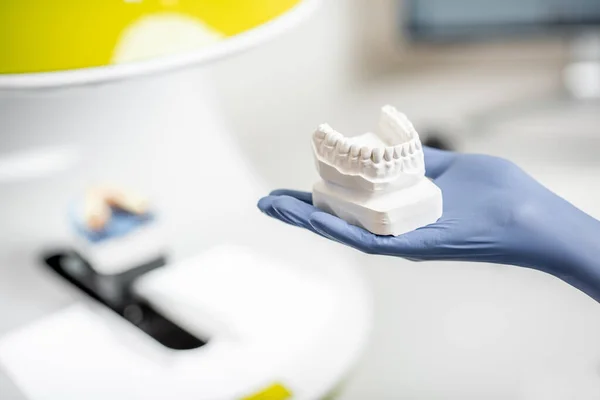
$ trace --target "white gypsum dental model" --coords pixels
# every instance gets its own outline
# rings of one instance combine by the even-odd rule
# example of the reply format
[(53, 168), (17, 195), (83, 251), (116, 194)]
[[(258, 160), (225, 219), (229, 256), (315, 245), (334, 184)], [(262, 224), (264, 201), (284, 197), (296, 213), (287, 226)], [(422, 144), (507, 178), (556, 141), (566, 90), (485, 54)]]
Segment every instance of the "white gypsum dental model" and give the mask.
[(312, 140), (313, 150), (318, 171), (322, 179), (313, 186), (313, 202), (316, 207), (335, 215), (351, 224), (359, 226), (377, 235), (399, 235), (435, 222), (442, 216), (442, 194), (440, 189), (425, 176), (424, 156), (419, 136), (408, 118), (390, 105), (382, 107), (377, 133), (367, 133), (354, 137), (345, 137), (326, 124), (320, 125), (313, 135)]

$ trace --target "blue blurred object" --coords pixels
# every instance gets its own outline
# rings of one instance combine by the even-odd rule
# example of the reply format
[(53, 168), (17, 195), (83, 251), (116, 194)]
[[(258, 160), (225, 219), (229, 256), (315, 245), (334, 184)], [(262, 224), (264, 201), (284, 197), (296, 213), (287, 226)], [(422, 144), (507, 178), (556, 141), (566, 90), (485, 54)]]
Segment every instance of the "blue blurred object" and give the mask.
[(423, 41), (445, 42), (493, 40), (499, 38), (534, 36), (546, 37), (550, 35), (568, 35), (600, 26), (600, 2), (596, 0), (485, 0), (404, 0), (401, 9), (401, 24), (405, 27), (404, 31), (412, 40)]
[(588, 215), (540, 184), (514, 164), (504, 159), (485, 155), (461, 154), (428, 148), (424, 148), (427, 174), (442, 190), (444, 201), (443, 215), (438, 222), (397, 237), (376, 235), (313, 207), (311, 193), (278, 189), (258, 202), (259, 209), (270, 216), (292, 225), (298, 226), (366, 253), (403, 257), (413, 260), (456, 260), (510, 264), (537, 269), (557, 276), (600, 301), (600, 222)]
[(116, 207), (111, 207), (112, 212), (111, 217), (105, 227), (98, 231), (90, 230), (85, 224), (81, 217), (81, 213), (77, 212), (80, 208), (76, 206), (71, 208), (70, 218), (77, 232), (88, 241), (93, 243), (97, 243), (111, 238), (122, 237), (133, 232), (139, 228), (152, 222), (155, 218), (154, 214), (148, 213), (139, 215), (128, 212)]

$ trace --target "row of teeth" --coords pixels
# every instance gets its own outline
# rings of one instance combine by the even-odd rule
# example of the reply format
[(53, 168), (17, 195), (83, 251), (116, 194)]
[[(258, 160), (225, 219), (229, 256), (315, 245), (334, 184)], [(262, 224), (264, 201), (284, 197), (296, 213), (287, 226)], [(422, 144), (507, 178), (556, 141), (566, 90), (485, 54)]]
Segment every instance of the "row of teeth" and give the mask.
[(377, 171), (376, 175), (388, 174), (390, 169), (400, 172), (411, 172), (422, 168), (422, 149), (420, 140), (414, 138), (400, 145), (374, 148), (355, 144), (333, 129), (328, 125), (321, 125), (314, 135), (314, 144), (318, 154), (343, 172), (359, 167), (371, 166)]

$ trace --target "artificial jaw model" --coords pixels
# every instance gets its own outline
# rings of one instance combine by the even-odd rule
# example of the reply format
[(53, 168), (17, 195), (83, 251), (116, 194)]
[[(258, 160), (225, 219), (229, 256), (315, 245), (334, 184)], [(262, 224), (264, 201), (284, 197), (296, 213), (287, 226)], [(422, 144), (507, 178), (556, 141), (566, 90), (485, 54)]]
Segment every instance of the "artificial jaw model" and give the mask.
[(442, 216), (442, 194), (440, 189), (425, 176), (424, 156), (419, 136), (408, 118), (390, 105), (382, 107), (376, 135), (370, 132), (354, 137), (345, 137), (326, 124), (320, 125), (313, 135), (312, 142), (317, 169), (322, 179), (313, 186), (313, 203), (317, 207), (378, 235), (399, 235), (435, 222)]

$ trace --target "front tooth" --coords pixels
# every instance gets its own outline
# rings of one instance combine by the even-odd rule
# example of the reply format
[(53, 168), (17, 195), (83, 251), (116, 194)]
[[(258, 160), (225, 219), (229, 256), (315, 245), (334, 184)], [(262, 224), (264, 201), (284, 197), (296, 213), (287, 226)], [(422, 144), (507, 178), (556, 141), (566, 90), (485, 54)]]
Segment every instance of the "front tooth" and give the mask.
[(411, 157), (405, 160), (405, 167), (409, 170), (413, 170), (417, 168), (418, 168), (418, 161), (413, 157)]
[(416, 150), (415, 144), (414, 141), (410, 141), (409, 144), (409, 149), (411, 154), (413, 154)]
[(371, 158), (374, 163), (379, 163), (382, 159), (384, 151), (382, 148), (374, 148), (372, 152)]
[(415, 146), (418, 151), (421, 151), (422, 149), (422, 145), (420, 141), (421, 140), (416, 140)]
[(405, 171), (404, 170), (404, 164), (403, 160), (399, 159), (396, 159), (395, 162), (395, 168), (401, 172)]
[(385, 160), (390, 161), (393, 159), (394, 149), (393, 147), (386, 147), (384, 155)]
[(365, 160), (371, 158), (372, 151), (369, 147), (365, 146), (360, 149), (360, 154), (362, 159)]
[(352, 157), (358, 157), (360, 152), (360, 148), (358, 145), (354, 144), (350, 146), (350, 153)]
[(351, 147), (347, 140), (343, 140), (343, 139), (337, 142), (337, 150), (339, 154), (345, 155), (349, 153)]
[(405, 143), (401, 145), (401, 157), (407, 157), (409, 152), (408, 144), (406, 143)]
[(413, 167), (416, 169), (418, 169), (420, 167), (420, 163), (418, 159), (416, 158), (418, 157), (414, 157), (412, 160)]
[(408, 172), (412, 169), (411, 160), (409, 159), (406, 159), (402, 160), (402, 171), (404, 171)]
[(401, 154), (402, 148), (400, 145), (394, 147), (393, 155), (395, 159), (399, 159), (401, 158)]

